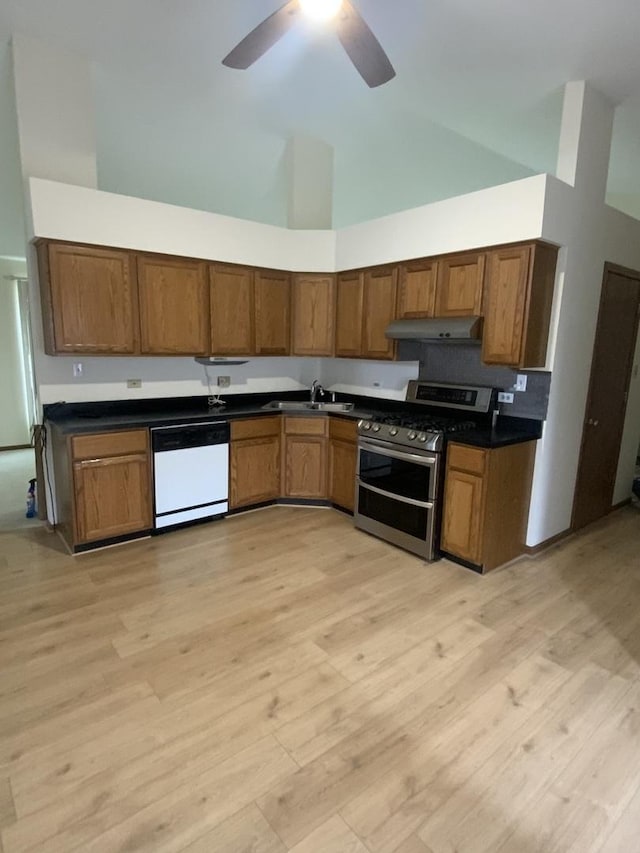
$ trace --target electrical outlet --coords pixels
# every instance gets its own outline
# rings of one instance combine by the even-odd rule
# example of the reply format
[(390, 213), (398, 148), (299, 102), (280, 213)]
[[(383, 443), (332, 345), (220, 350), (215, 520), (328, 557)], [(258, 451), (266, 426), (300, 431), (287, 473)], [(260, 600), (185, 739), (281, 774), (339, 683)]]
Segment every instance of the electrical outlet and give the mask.
[(527, 378), (528, 378), (526, 374), (517, 374), (516, 381), (513, 387), (515, 391), (520, 392), (525, 392), (527, 387)]
[(514, 394), (510, 392), (498, 392), (498, 402), (512, 404), (514, 401)]
[(79, 363), (73, 363), (73, 378), (81, 378), (83, 375), (83, 364), (78, 362)]
[(128, 389), (141, 388), (142, 386), (142, 380), (140, 379), (128, 379), (126, 384)]
[(231, 384), (231, 376), (217, 376), (217, 384), (219, 388), (229, 388)]

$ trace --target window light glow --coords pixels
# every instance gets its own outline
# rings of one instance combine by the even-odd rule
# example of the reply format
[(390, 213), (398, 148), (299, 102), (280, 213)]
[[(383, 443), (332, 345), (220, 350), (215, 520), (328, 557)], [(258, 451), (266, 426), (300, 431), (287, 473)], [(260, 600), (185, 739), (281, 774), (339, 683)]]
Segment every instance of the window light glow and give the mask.
[(309, 17), (317, 21), (328, 21), (337, 15), (342, 5), (342, 0), (300, 0), (300, 4), (304, 13)]

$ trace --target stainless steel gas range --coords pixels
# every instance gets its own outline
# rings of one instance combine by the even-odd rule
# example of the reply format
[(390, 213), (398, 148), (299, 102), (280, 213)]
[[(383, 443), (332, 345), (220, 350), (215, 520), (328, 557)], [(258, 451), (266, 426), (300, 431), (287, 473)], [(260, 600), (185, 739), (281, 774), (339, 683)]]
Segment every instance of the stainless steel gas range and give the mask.
[(439, 557), (438, 544), (444, 474), (444, 451), (447, 439), (461, 432), (489, 423), (495, 400), (494, 388), (413, 381), (409, 383), (406, 401), (412, 404), (403, 411), (380, 413), (358, 423), (358, 456), (355, 517), (356, 527), (431, 561)]

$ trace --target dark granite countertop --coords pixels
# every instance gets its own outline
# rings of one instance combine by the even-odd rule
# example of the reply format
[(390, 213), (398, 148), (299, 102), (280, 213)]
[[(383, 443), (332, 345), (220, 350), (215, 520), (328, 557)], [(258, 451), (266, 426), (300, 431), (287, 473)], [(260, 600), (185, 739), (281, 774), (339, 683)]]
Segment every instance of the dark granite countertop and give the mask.
[(458, 433), (450, 440), (456, 443), (488, 449), (494, 449), (524, 442), (538, 440), (542, 434), (542, 422), (528, 419), (505, 416), (500, 416), (495, 427), (487, 427)]
[[(63, 434), (83, 434), (108, 431), (199, 423), (204, 423), (248, 417), (275, 416), (282, 414), (294, 414), (306, 417), (330, 416), (351, 419), (359, 419), (370, 415), (371, 409), (363, 408), (363, 401), (359, 397), (355, 408), (346, 412), (334, 412), (292, 409), (265, 409), (264, 406), (274, 399), (295, 402), (308, 399), (308, 392), (275, 392), (271, 394), (238, 395), (228, 398), (227, 404), (220, 409), (207, 407), (206, 398), (170, 398), (163, 400), (119, 401), (79, 404), (62, 403), (45, 406), (45, 419)], [(345, 395), (340, 395), (340, 402), (348, 401)]]
[[(295, 402), (309, 399), (307, 391), (262, 394), (230, 395), (224, 409), (208, 409), (206, 397), (113, 401), (89, 403), (58, 403), (44, 406), (45, 419), (63, 434), (67, 435), (210, 422), (240, 418), (293, 414), (306, 417), (328, 416), (351, 419), (367, 418), (374, 413), (406, 411), (420, 411), (421, 407), (389, 399), (361, 397), (337, 394), (338, 402), (354, 402), (354, 409), (347, 412), (334, 412), (292, 409), (264, 409), (265, 405), (274, 399)], [(450, 440), (463, 444), (485, 448), (496, 448), (541, 438), (542, 422), (527, 419), (500, 416), (495, 428), (489, 426), (455, 434)]]

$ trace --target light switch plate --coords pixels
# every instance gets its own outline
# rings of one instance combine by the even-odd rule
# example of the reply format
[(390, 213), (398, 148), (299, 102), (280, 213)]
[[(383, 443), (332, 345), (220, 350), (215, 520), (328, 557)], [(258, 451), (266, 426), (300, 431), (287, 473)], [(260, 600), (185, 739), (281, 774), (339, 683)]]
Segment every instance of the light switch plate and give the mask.
[(517, 374), (516, 381), (513, 387), (515, 391), (520, 392), (525, 392), (527, 387), (527, 378), (528, 378), (526, 374)]
[(73, 363), (73, 378), (79, 378), (83, 376), (83, 365), (80, 361), (76, 363)]

